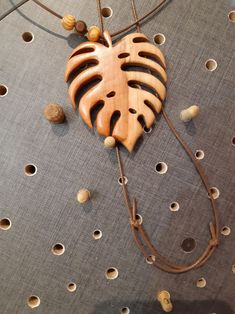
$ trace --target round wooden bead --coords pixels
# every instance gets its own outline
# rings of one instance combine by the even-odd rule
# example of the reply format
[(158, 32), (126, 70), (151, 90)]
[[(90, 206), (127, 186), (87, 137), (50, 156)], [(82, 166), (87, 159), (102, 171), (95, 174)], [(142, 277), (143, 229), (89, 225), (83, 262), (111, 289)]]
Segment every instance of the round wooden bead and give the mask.
[(85, 22), (81, 20), (78, 20), (75, 25), (75, 28), (78, 33), (78, 34), (83, 35), (87, 33), (87, 26)]
[(77, 194), (77, 201), (80, 203), (86, 203), (90, 198), (90, 194), (89, 190), (88, 190), (84, 188), (84, 189), (79, 190), (79, 192)]
[(61, 123), (65, 120), (65, 116), (64, 111), (61, 105), (51, 103), (46, 105), (43, 112), (44, 116), (49, 122), (54, 123)]
[(101, 35), (101, 31), (99, 27), (95, 26), (91, 26), (88, 30), (88, 40), (95, 42), (97, 42), (99, 39)]
[(68, 30), (72, 30), (75, 26), (76, 22), (76, 18), (74, 16), (70, 15), (67, 15), (63, 17), (61, 21), (61, 23), (64, 29)]
[(110, 136), (109, 136), (105, 138), (104, 143), (105, 148), (111, 148), (115, 147), (116, 141), (114, 137)]

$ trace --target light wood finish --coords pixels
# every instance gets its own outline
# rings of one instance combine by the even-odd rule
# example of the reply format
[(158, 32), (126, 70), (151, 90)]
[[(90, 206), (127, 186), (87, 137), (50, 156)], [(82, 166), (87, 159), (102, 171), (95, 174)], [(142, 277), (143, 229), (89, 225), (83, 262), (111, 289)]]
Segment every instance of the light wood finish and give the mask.
[(90, 191), (86, 189), (81, 189), (77, 194), (77, 201), (82, 204), (82, 203), (86, 203), (90, 198)]
[(194, 118), (199, 114), (200, 110), (199, 106), (195, 105), (193, 105), (186, 109), (181, 111), (180, 115), (180, 119), (185, 122), (187, 122)]
[(43, 112), (44, 116), (49, 122), (54, 123), (61, 123), (65, 120), (65, 116), (64, 112), (63, 107), (57, 104), (53, 104), (51, 103), (46, 105)]
[(104, 142), (104, 146), (107, 148), (111, 148), (115, 147), (116, 141), (114, 137), (110, 136), (109, 136), (105, 138)]
[(88, 30), (88, 34), (87, 36), (89, 41), (96, 42), (98, 42), (100, 38), (101, 34), (101, 31), (99, 27), (95, 26), (91, 26)]
[[(79, 45), (72, 53), (67, 64), (65, 75), (65, 80), (68, 81), (71, 73), (85, 65), (89, 64), (93, 62), (92, 66), (81, 71), (74, 79), (71, 83), (69, 89), (69, 96), (73, 107), (76, 108), (75, 98), (77, 93), (80, 92), (83, 86), (95, 78), (99, 78), (100, 82), (88, 90), (81, 98), (79, 104), (79, 111), (81, 116), (87, 125), (92, 128), (90, 112), (98, 103), (103, 102), (104, 105), (97, 115), (96, 126), (98, 133), (106, 137), (112, 135), (116, 140), (120, 142), (131, 152), (133, 149), (137, 140), (143, 133), (143, 128), (138, 119), (140, 116), (144, 117), (146, 127), (150, 128), (155, 119), (155, 114), (161, 111), (162, 103), (166, 95), (166, 89), (165, 85), (167, 78), (165, 67), (165, 60), (161, 51), (154, 45), (150, 43), (145, 35), (141, 33), (133, 33), (126, 36), (113, 46), (109, 33), (105, 31), (104, 36), (107, 46), (100, 43), (86, 42)], [(110, 134), (110, 124), (114, 113), (119, 112), (120, 116), (113, 128), (112, 134)], [(132, 65), (140, 67), (138, 71), (121, 69), (124, 66), (128, 66)], [(147, 86), (150, 90), (145, 90), (141, 88), (141, 84)], [(153, 71), (157, 76), (151, 74), (149, 70)], [(128, 85), (135, 82), (135, 86)], [(143, 71), (143, 69), (148, 70), (148, 73)]]
[(61, 20), (61, 23), (64, 29), (67, 30), (72, 30), (75, 26), (76, 22), (76, 18), (72, 15), (68, 15), (64, 16)]
[(163, 290), (159, 292), (158, 292), (157, 296), (157, 300), (161, 303), (162, 308), (164, 312), (171, 312), (173, 310), (173, 306), (170, 299), (170, 293), (168, 291), (164, 290)]

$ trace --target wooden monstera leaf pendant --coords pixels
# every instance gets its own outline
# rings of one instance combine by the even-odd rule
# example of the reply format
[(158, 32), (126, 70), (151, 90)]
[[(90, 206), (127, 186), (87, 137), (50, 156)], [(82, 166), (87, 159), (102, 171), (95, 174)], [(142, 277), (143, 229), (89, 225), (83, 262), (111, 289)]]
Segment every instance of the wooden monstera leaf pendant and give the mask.
[[(151, 44), (145, 35), (141, 33), (133, 33), (126, 36), (120, 40), (117, 44), (113, 45), (109, 33), (105, 31), (103, 35), (106, 42), (107, 46), (100, 43), (92, 42), (85, 42), (77, 46), (72, 53), (67, 64), (65, 75), (65, 80), (68, 81), (71, 74), (77, 71), (79, 71), (70, 84), (68, 93), (73, 107), (76, 108), (75, 96), (81, 91), (84, 86), (95, 80), (96, 84), (89, 88), (80, 98), (78, 107), (80, 115), (87, 125), (92, 129), (91, 114), (91, 110), (95, 108), (98, 104), (103, 104), (96, 117), (96, 127), (99, 134), (106, 137), (111, 135), (120, 142), (131, 152), (134, 147), (136, 142), (143, 132), (143, 127), (140, 120), (142, 119), (147, 128), (150, 128), (155, 119), (155, 114), (161, 111), (162, 102), (165, 98), (166, 94), (166, 89), (165, 85), (167, 78), (165, 67), (165, 60), (163, 54), (155, 45)], [(116, 112), (119, 116), (111, 130), (111, 121)]]

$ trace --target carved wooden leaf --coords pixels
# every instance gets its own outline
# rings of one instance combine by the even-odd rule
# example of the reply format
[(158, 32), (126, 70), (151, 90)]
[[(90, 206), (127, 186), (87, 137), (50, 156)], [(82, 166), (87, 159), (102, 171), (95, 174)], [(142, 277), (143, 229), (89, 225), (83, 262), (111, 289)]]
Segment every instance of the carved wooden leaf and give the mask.
[[(120, 142), (130, 151), (132, 151), (136, 142), (143, 132), (143, 127), (140, 122), (140, 117), (142, 117), (147, 128), (150, 128), (155, 119), (155, 114), (161, 111), (162, 102), (165, 98), (166, 92), (165, 84), (167, 79), (165, 68), (165, 60), (161, 51), (154, 45), (149, 42), (146, 36), (141, 33), (133, 33), (126, 36), (113, 46), (111, 38), (108, 32), (104, 32), (104, 38), (107, 42), (107, 46), (100, 43), (90, 42), (85, 42), (79, 45), (74, 50), (68, 61), (65, 74), (65, 80), (67, 81), (72, 73), (80, 69), (80, 73), (72, 80), (68, 91), (71, 102), (74, 108), (76, 108), (75, 98), (77, 93), (81, 92), (82, 87), (96, 78), (100, 79), (96, 85), (91, 87), (80, 99), (79, 104), (79, 112), (82, 118), (88, 126), (92, 128), (91, 116), (91, 112), (101, 101), (104, 105), (99, 111), (96, 118), (96, 127), (99, 134), (105, 136), (112, 135), (115, 139)], [(112, 134), (110, 126), (112, 118), (115, 112), (120, 112), (120, 116), (113, 127)], [(135, 71), (127, 66), (136, 66)], [(83, 68), (86, 64), (89, 68)]]

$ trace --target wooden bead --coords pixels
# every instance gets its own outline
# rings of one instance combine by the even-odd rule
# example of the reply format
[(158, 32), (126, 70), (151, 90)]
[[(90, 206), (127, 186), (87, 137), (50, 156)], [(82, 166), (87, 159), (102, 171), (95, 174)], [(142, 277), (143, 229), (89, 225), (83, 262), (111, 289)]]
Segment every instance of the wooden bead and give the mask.
[(88, 30), (88, 40), (90, 41), (97, 42), (99, 39), (101, 35), (101, 31), (99, 27), (95, 26), (91, 26)]
[(54, 123), (61, 123), (65, 120), (65, 116), (63, 108), (60, 105), (51, 103), (46, 105), (43, 112), (44, 116), (49, 122)]
[(170, 299), (170, 293), (168, 292), (169, 291), (163, 290), (157, 293), (157, 299), (160, 303), (164, 312), (171, 312), (173, 310), (173, 306)]
[(105, 148), (111, 148), (115, 147), (116, 141), (114, 137), (110, 136), (109, 136), (105, 138), (104, 143)]
[(85, 22), (81, 20), (78, 20), (75, 25), (75, 28), (78, 33), (78, 34), (83, 35), (87, 33), (87, 26)]
[(199, 106), (195, 105), (193, 105), (186, 109), (181, 111), (180, 115), (180, 119), (185, 122), (187, 122), (194, 118), (198, 115), (200, 110)]
[(75, 26), (76, 22), (76, 18), (74, 16), (70, 15), (67, 15), (63, 17), (61, 21), (61, 23), (64, 29), (68, 30), (72, 30)]
[(77, 194), (77, 201), (80, 203), (86, 203), (90, 198), (90, 194), (89, 190), (88, 190), (84, 188), (84, 189), (79, 190), (79, 192)]

